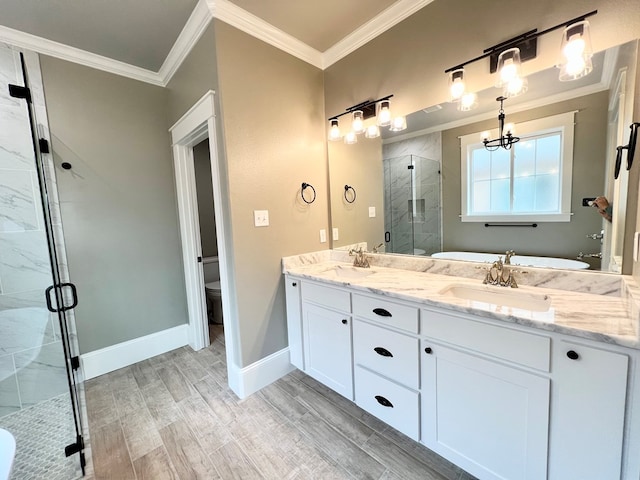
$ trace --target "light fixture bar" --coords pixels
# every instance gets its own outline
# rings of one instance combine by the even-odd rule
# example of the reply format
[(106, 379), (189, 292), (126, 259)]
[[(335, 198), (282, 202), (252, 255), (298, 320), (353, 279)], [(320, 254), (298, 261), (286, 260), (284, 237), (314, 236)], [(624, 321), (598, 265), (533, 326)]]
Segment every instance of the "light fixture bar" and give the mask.
[(552, 31), (567, 27), (573, 23), (583, 20), (598, 13), (598, 10), (594, 10), (570, 20), (568, 20), (552, 27), (546, 29), (539, 32), (535, 29), (525, 33), (506, 41), (488, 48), (484, 50), (484, 54), (445, 70), (446, 74), (470, 64), (483, 59), (500, 53), (500, 51), (513, 47), (519, 46), (520, 43), (525, 43), (548, 33)]
[[(337, 119), (342, 116), (353, 113), (354, 111), (361, 110), (364, 112), (364, 119), (370, 118), (375, 115), (375, 107), (377, 103), (383, 101), (388, 100), (394, 96), (393, 94), (374, 100), (367, 100), (360, 103), (347, 108), (344, 112), (334, 116), (328, 118), (329, 121)], [(371, 109), (373, 113), (367, 113), (371, 111)]]

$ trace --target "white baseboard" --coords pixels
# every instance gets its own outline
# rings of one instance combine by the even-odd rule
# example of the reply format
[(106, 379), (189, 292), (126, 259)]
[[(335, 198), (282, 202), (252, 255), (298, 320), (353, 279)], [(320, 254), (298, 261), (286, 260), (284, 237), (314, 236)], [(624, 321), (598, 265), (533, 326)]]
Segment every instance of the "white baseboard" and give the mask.
[(158, 332), (80, 355), (83, 377), (87, 380), (133, 364), (188, 344), (188, 325), (185, 324)]
[(289, 348), (287, 347), (243, 368), (239, 368), (230, 364), (229, 373), (229, 386), (240, 399), (245, 398), (277, 380), (295, 369), (295, 368), (290, 362)]

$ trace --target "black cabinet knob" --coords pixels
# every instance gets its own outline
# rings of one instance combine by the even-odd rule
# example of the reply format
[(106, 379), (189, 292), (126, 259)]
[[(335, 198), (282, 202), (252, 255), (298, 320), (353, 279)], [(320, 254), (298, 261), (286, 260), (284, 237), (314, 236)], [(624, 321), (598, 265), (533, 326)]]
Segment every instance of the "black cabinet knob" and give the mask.
[(432, 354), (432, 349), (431, 347), (427, 347), (424, 349), (425, 353), (430, 354)]
[(579, 358), (579, 354), (575, 351), (573, 350), (569, 350), (566, 355), (569, 359), (576, 360)]
[(296, 281), (295, 283), (294, 281), (292, 284), (293, 287), (296, 287), (297, 285)]
[(342, 319), (342, 324), (346, 325), (348, 323), (347, 319)]

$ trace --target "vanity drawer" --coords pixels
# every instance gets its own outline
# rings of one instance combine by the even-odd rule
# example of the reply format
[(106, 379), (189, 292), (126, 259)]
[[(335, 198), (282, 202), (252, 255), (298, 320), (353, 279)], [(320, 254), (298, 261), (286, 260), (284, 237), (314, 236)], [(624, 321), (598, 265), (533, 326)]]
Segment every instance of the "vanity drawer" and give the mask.
[(309, 301), (335, 310), (339, 310), (345, 312), (351, 312), (351, 308), (350, 293), (342, 289), (335, 288), (306, 281), (303, 281), (301, 287), (302, 297), (303, 301)]
[(377, 375), (357, 365), (355, 371), (355, 400), (357, 405), (416, 441), (419, 440), (419, 397), (418, 393)]
[(371, 297), (357, 294), (353, 294), (353, 311), (354, 315), (363, 318), (381, 322), (386, 325), (405, 330), (414, 333), (418, 333), (418, 308), (397, 303), (378, 297)]
[(353, 324), (354, 354), (354, 362), (392, 379), (413, 389), (418, 389), (419, 343), (418, 339), (404, 334), (395, 332), (360, 320), (355, 320)]
[(527, 333), (500, 326), (496, 326), (438, 312), (423, 309), (421, 313), (421, 329), (423, 336), (444, 341), (454, 345), (546, 372), (550, 371), (550, 338), (544, 336)]

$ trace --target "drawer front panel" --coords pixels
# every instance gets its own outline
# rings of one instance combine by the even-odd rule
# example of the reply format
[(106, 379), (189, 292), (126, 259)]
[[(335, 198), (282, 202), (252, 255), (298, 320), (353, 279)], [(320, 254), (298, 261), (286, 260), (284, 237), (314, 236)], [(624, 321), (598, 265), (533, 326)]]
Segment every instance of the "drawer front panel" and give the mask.
[(380, 297), (372, 297), (355, 294), (353, 296), (353, 312), (356, 316), (381, 322), (383, 324), (405, 330), (414, 333), (418, 333), (418, 308), (393, 302)]
[(419, 342), (417, 338), (391, 331), (382, 327), (376, 326), (356, 319), (353, 324), (354, 352), (354, 363), (364, 366), (411, 388), (418, 389)]
[(445, 341), (454, 345), (533, 368), (546, 372), (550, 372), (550, 338), (518, 331), (507, 328), (495, 326), (441, 313), (423, 309), (421, 313), (422, 334), (427, 337)]
[(344, 290), (330, 287), (306, 281), (302, 281), (302, 297), (303, 301), (308, 301), (337, 310), (345, 312), (351, 312), (350, 292)]
[(355, 400), (358, 406), (415, 440), (419, 440), (419, 393), (398, 385), (361, 367), (356, 366), (355, 373)]

